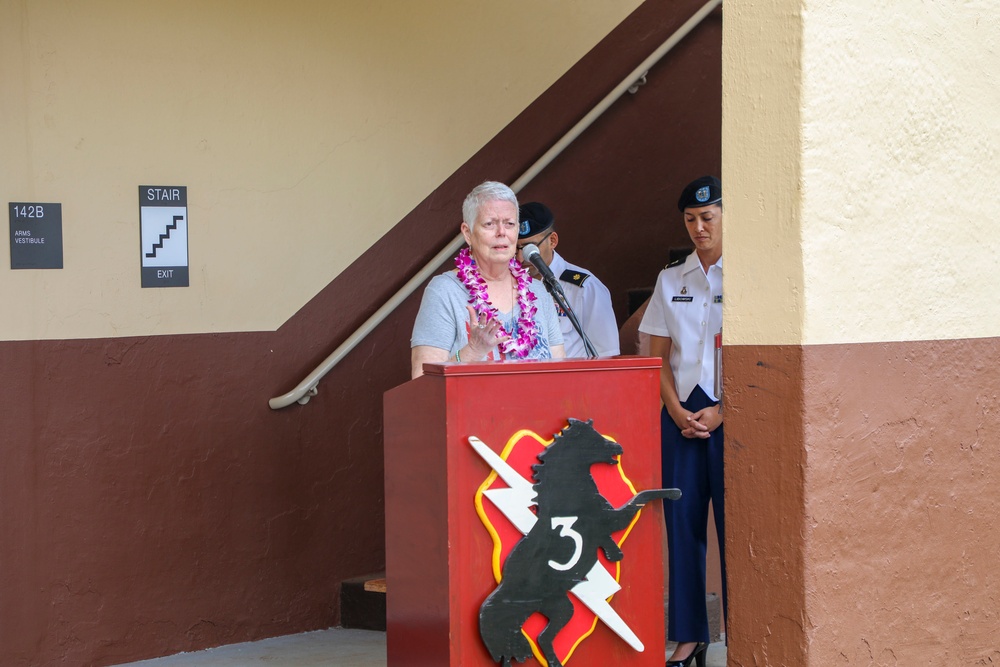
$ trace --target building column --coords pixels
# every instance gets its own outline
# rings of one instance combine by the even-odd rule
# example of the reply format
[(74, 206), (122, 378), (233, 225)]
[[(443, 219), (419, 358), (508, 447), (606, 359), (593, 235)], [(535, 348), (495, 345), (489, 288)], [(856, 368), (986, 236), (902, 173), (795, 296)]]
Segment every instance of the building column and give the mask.
[(723, 179), (725, 195), (725, 314), (724, 343), (729, 664), (789, 666), (959, 664), (1000, 662), (995, 630), (1000, 620), (1000, 580), (993, 575), (1000, 539), (995, 523), (1000, 506), (1000, 301), (995, 284), (1000, 274), (1000, 22), (985, 3), (909, 3), (801, 0), (726, 0), (723, 44)]

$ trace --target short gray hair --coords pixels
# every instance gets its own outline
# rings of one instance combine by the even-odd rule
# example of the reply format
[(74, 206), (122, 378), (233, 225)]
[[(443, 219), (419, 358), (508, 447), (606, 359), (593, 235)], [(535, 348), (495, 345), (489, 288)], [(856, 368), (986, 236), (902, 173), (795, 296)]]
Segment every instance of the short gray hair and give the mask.
[(493, 181), (485, 181), (476, 187), (468, 194), (463, 203), (462, 210), (463, 220), (471, 229), (474, 225), (479, 213), (480, 208), (486, 203), (492, 201), (508, 201), (514, 205), (515, 210), (519, 209), (516, 194), (505, 184)]

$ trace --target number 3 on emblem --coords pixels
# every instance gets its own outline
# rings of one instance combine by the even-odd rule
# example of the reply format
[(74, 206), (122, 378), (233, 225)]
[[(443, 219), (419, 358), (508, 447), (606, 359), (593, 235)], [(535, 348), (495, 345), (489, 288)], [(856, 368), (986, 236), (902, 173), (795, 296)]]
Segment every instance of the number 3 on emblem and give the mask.
[(550, 559), (547, 564), (554, 569), (560, 571), (570, 570), (579, 560), (582, 554), (583, 539), (581, 534), (571, 528), (579, 517), (573, 517), (553, 517), (551, 520), (552, 530), (561, 527), (560, 537), (570, 537), (574, 542), (574, 553), (568, 562), (564, 564), (558, 563)]

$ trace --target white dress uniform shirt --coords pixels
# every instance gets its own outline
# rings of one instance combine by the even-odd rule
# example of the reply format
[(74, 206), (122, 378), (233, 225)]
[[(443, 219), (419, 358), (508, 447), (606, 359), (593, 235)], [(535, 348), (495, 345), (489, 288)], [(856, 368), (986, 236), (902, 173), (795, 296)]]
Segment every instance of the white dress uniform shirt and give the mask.
[(689, 398), (696, 385), (700, 385), (707, 395), (714, 400), (715, 368), (714, 340), (722, 325), (722, 257), (705, 273), (696, 252), (692, 252), (685, 260), (670, 265), (660, 272), (653, 294), (639, 327), (640, 332), (672, 339), (669, 361), (679, 399), (683, 402)]
[[(610, 290), (590, 272), (578, 266), (566, 262), (557, 252), (553, 250), (553, 258), (549, 268), (561, 283), (568, 303), (572, 309), (600, 357), (619, 355), (619, 332), (611, 301)], [(581, 357), (586, 358), (587, 354), (582, 338), (578, 335), (566, 313), (556, 304), (567, 358)], [(580, 275), (576, 280), (563, 280), (564, 273), (568, 277)]]

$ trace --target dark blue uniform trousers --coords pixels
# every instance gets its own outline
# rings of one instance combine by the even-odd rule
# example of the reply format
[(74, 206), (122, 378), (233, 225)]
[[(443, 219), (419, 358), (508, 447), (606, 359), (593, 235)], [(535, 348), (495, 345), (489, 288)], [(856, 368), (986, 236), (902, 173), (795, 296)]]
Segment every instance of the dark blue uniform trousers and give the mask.
[[(709, 641), (706, 599), (706, 560), (708, 507), (711, 499), (718, 537), (723, 585), (723, 609), (727, 607), (724, 541), (723, 445), (723, 425), (719, 426), (707, 439), (685, 439), (664, 407), (661, 413), (662, 480), (664, 488), (680, 488), (683, 496), (675, 501), (664, 501), (664, 512), (668, 538), (669, 577), (668, 624), (667, 630), (668, 640), (680, 642)], [(693, 413), (715, 404), (698, 385), (682, 406)]]

